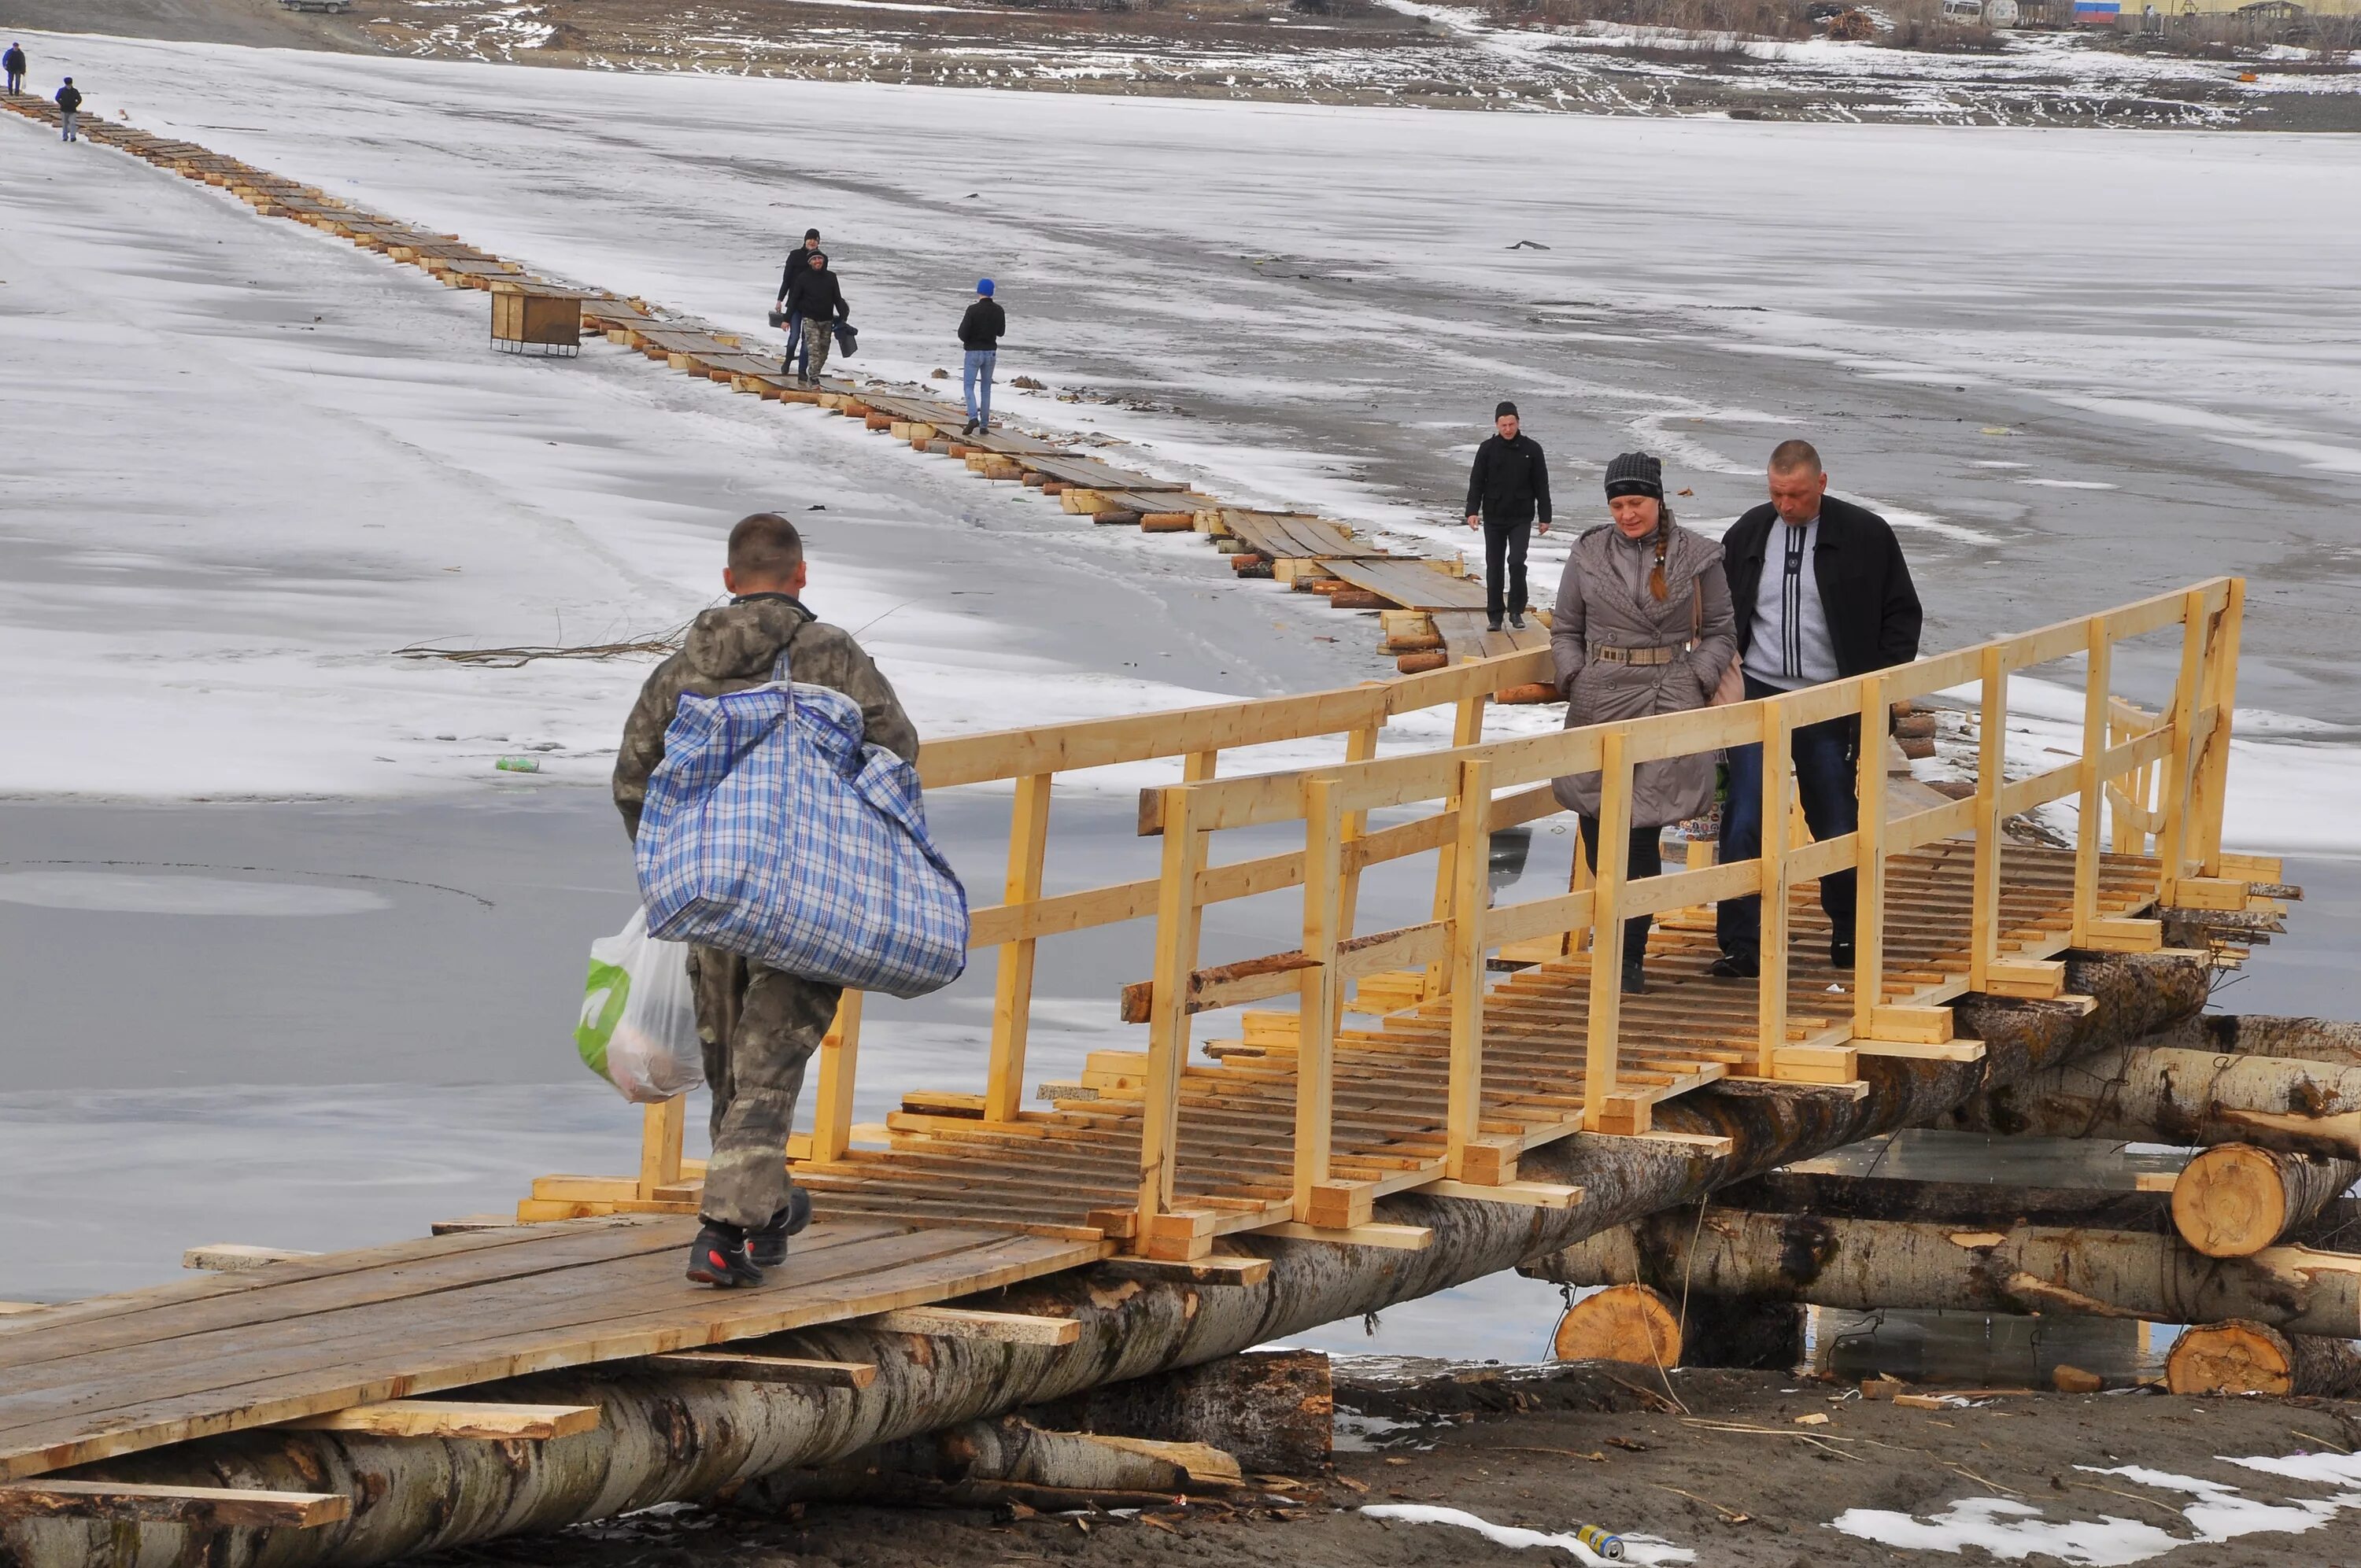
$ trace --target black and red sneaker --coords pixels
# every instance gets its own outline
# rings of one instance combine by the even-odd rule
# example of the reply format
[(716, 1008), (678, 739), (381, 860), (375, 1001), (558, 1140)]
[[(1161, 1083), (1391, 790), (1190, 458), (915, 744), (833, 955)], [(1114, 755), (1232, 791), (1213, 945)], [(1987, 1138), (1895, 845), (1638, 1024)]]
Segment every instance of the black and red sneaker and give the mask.
[(747, 1252), (752, 1263), (762, 1268), (777, 1267), (785, 1263), (788, 1249), (788, 1238), (805, 1230), (811, 1221), (812, 1206), (809, 1191), (798, 1186), (791, 1189), (789, 1202), (765, 1226), (747, 1233)]
[(761, 1284), (764, 1278), (761, 1270), (749, 1256), (745, 1233), (741, 1227), (706, 1221), (693, 1243), (686, 1277), (692, 1281), (725, 1288)]

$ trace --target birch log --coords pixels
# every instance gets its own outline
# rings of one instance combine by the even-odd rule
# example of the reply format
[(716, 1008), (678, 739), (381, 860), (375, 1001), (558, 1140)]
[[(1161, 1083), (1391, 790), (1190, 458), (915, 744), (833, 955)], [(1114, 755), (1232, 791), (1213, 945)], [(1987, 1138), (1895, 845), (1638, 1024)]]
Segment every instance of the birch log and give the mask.
[(2235, 1321), (2185, 1329), (2168, 1354), (2165, 1380), (2170, 1392), (2181, 1395), (2297, 1395), (2343, 1398), (2361, 1393), (2361, 1352), (2346, 1340), (2286, 1334), (2257, 1321)]
[(2361, 1064), (2136, 1045), (2114, 1048), (1993, 1087), (1933, 1119), (1933, 1124), (1962, 1130), (2029, 1136), (2090, 1137), (2193, 1145), (2241, 1142), (2277, 1151), (2329, 1159), (2361, 1158)]
[(1932, 1122), (1978, 1091), (2147, 1034), (2202, 1009), (2212, 973), (2202, 956), (2170, 951), (2071, 958), (2067, 984), (2095, 1008), (1969, 998), (1956, 1007), (1960, 1031), (1987, 1044), (1976, 1063), (1863, 1056), (1868, 1095), (1750, 1081), (1713, 1085), (1657, 1107), (1660, 1131), (1728, 1137), (1728, 1155), (1663, 1138), (1577, 1135), (1525, 1155), (1521, 1178), (1584, 1188), (1585, 1201), (1566, 1210), (1402, 1196), (1380, 1203), (1382, 1219), (1432, 1227), (1434, 1244), (1421, 1253), (1251, 1238), (1243, 1244), (1273, 1263), (1261, 1283), (1243, 1288), (1143, 1283), (1086, 1269), (1011, 1288), (976, 1305), (1080, 1320), (1082, 1334), (1065, 1347), (929, 1339), (839, 1324), (762, 1343), (772, 1354), (875, 1365), (878, 1377), (862, 1389), (735, 1383), (619, 1368), (548, 1375), (501, 1386), (505, 1397), (604, 1406), (598, 1431), (532, 1446), (268, 1431), (216, 1437), (84, 1467), (89, 1477), (346, 1493), (355, 1501), (349, 1519), (308, 1531), (237, 1530), (212, 1537), (81, 1521), (32, 1521), (0, 1529), (0, 1554), (14, 1550), (25, 1568), (297, 1568), (368, 1564), (504, 1535), (552, 1530), (667, 1501), (717, 1497), (772, 1471), (831, 1464), (870, 1447), (1179, 1366), (1201, 1365), (1274, 1339), (1479, 1278), (1734, 1181), (1884, 1132)]
[(2330, 1202), (2361, 1179), (2361, 1163), (2349, 1159), (2319, 1160), (2242, 1144), (2222, 1144), (2202, 1150), (2176, 1178), (2169, 1206), (2177, 1230), (2191, 1248), (2210, 1257), (2248, 1256), (2312, 1223)]
[(1940, 1223), (1857, 1220), (1709, 1208), (1703, 1214), (1665, 1214), (1596, 1235), (1526, 1268), (1535, 1277), (1578, 1287), (1631, 1283), (1776, 1299), (1857, 1310), (1888, 1308), (2037, 1315), (2053, 1312), (2190, 1322), (2248, 1318), (2291, 1333), (2361, 1337), (2361, 1255), (2277, 1245), (2240, 1259), (2209, 1259), (2192, 1254), (2169, 1234), (2028, 1225), (1974, 1230)]

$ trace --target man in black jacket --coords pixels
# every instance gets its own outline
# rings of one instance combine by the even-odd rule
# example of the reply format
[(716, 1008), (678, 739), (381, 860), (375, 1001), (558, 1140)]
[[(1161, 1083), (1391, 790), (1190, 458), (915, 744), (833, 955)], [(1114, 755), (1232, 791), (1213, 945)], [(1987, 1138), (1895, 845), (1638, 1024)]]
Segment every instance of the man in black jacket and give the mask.
[(1481, 528), (1485, 537), (1488, 615), (1490, 630), (1500, 630), (1504, 609), (1512, 627), (1522, 630), (1527, 601), (1526, 552), (1537, 512), (1539, 531), (1545, 535), (1551, 527), (1552, 509), (1544, 455), (1540, 444), (1522, 433), (1515, 403), (1504, 400), (1496, 406), (1496, 434), (1480, 444), (1472, 467), (1465, 510), (1468, 528)]
[(987, 277), (977, 283), (977, 298), (965, 310), (958, 332), (964, 353), (962, 380), (967, 417), (963, 433), (989, 429), (991, 394), (998, 340), (1006, 331), (1005, 314), (995, 297), (995, 284)]
[(808, 228), (799, 247), (792, 251), (785, 263), (775, 308), (788, 312), (785, 328), (788, 346), (781, 369), (782, 376), (791, 373), (802, 353), (803, 346), (800, 317), (787, 308), (796, 273), (807, 266), (809, 254), (819, 249), (820, 236), (818, 228)]
[[(1892, 527), (1875, 513), (1827, 495), (1828, 477), (1813, 445), (1791, 439), (1775, 447), (1769, 464), (1769, 501), (1744, 513), (1725, 536), (1724, 550), (1746, 696), (1751, 700), (1908, 663), (1917, 656), (1923, 611)], [(1812, 836), (1822, 842), (1857, 828), (1856, 771), (1861, 746), (1882, 742), (1861, 736), (1857, 717), (1799, 727), (1792, 735), (1797, 792)], [(1719, 856), (1724, 863), (1753, 859), (1761, 853), (1763, 750), (1760, 744), (1730, 748)], [(1759, 973), (1761, 896), (1723, 899), (1717, 907), (1717, 936), (1722, 955), (1709, 972), (1726, 978), (1752, 978)], [(1837, 969), (1851, 968), (1855, 939), (1856, 875), (1848, 870), (1820, 878), (1820, 902), (1831, 923), (1830, 960)]]
[(4, 54), (0, 54), (0, 71), (5, 71), (5, 92), (12, 96), (22, 93), (24, 78), (28, 69), (28, 60), (19, 43), (12, 42)]
[(807, 362), (801, 377), (805, 381), (816, 380), (824, 368), (831, 347), (833, 328), (849, 314), (837, 276), (829, 270), (827, 255), (815, 248), (805, 252), (806, 269), (795, 276), (786, 297), (789, 311), (800, 316)]
[(63, 79), (63, 84), (53, 98), (61, 112), (61, 139), (66, 142), (78, 141), (77, 116), (84, 100), (70, 76)]

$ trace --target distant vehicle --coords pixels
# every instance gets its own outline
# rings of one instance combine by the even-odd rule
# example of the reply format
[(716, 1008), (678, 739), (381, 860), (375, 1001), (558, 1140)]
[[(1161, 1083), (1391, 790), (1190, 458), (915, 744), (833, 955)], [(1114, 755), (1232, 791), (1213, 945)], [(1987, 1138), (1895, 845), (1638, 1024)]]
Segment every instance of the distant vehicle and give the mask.
[(1960, 25), (1970, 26), (1981, 24), (1985, 18), (1985, 7), (1982, 0), (1942, 0), (1941, 14), (1945, 21)]
[(351, 0), (280, 0), (282, 8), (291, 11), (330, 14), (342, 14), (351, 9)]
[(1814, 24), (1824, 24), (1851, 7), (1841, 0), (1815, 0), (1805, 8), (1806, 19)]

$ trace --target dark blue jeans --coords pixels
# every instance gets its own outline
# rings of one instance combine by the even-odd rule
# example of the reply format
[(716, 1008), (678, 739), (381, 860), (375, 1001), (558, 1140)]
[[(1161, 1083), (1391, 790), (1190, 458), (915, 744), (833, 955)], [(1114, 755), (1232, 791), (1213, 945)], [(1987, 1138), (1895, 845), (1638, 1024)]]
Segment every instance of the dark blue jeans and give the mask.
[(798, 358), (808, 366), (808, 353), (804, 340), (802, 313), (798, 312), (790, 313), (785, 329), (787, 338), (787, 350), (780, 370), (782, 375), (795, 373)]
[[(1825, 840), (1854, 830), (1859, 826), (1855, 768), (1859, 741), (1859, 718), (1848, 717), (1796, 729), (1792, 735), (1797, 795), (1815, 840)], [(1730, 748), (1727, 753), (1728, 794), (1721, 822), (1719, 858), (1724, 863), (1756, 858), (1761, 853), (1763, 746), (1757, 744)], [(1720, 901), (1716, 913), (1718, 944), (1724, 953), (1758, 953), (1761, 946), (1761, 895), (1752, 894)], [(1850, 941), (1854, 934), (1857, 874), (1849, 869), (1820, 878), (1820, 899), (1836, 938)], [(1745, 676), (1745, 697), (1755, 699), (1775, 695), (1778, 689)]]

